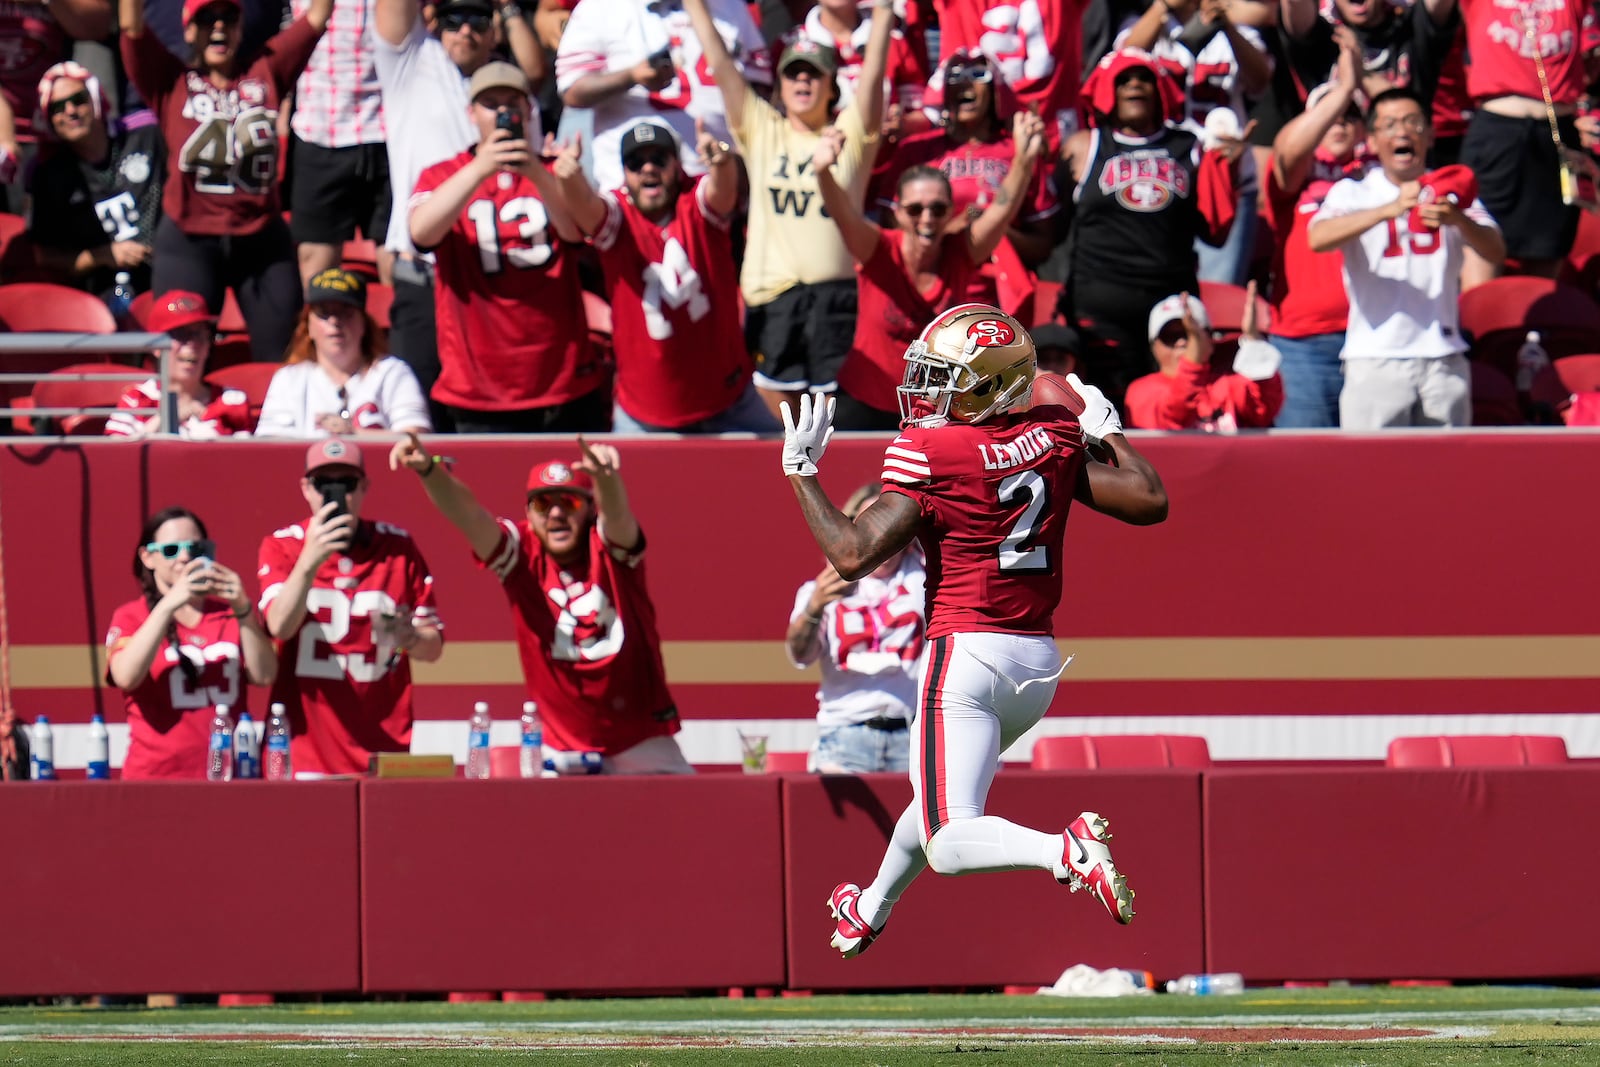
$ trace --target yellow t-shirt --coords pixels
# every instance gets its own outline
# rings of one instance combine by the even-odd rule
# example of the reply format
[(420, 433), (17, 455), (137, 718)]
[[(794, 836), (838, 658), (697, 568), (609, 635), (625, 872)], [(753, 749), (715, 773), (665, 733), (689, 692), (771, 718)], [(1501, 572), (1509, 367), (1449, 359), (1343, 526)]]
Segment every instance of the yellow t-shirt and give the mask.
[[(740, 284), (747, 306), (766, 304), (795, 285), (854, 278), (854, 262), (835, 223), (823, 213), (822, 200), (811, 162), (818, 134), (795, 129), (773, 105), (753, 91), (746, 93), (741, 125), (732, 130), (744, 157), (751, 188), (747, 244)], [(834, 176), (859, 210), (862, 204), (877, 142), (867, 142), (859, 110), (853, 103), (838, 114), (833, 124), (845, 133), (845, 145), (833, 168)]]

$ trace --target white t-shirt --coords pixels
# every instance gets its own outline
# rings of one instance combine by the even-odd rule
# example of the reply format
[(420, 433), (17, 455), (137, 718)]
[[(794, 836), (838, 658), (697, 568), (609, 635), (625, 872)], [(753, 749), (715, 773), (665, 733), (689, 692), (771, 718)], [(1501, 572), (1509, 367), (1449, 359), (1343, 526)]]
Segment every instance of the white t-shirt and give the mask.
[(275, 373), (269, 386), (256, 431), (257, 436), (316, 438), (330, 436), (316, 424), (318, 415), (347, 413), (357, 429), (413, 430), (426, 433), (432, 430), (428, 409), (416, 377), (408, 365), (394, 356), (384, 356), (347, 381), (341, 389), (314, 359), (286, 366)]
[[(689, 17), (676, 0), (588, 0), (575, 8), (562, 35), (556, 59), (557, 89), (564, 95), (582, 76), (631, 68), (663, 48), (669, 48), (677, 74), (676, 81), (654, 94), (639, 84), (599, 101), (592, 109), (594, 131), (592, 150), (595, 183), (602, 192), (624, 185), (620, 146), (624, 131), (640, 119), (657, 119), (670, 125), (678, 134), (684, 171), (693, 176), (704, 172), (695, 151), (695, 118), (702, 119), (708, 132), (720, 140), (730, 140), (722, 92), (716, 87)], [(719, 35), (753, 87), (771, 85), (771, 61), (760, 33), (742, 0), (708, 0), (708, 6)]]
[[(428, 34), (420, 18), (405, 41), (396, 48), (375, 30), (371, 33), (375, 65), (382, 92), (393, 206), (385, 246), (394, 252), (416, 253), (409, 235), (409, 215), (403, 210), (423, 169), (475, 146), (479, 137), (469, 115), (468, 79), (449, 58), (440, 41)], [(537, 145), (543, 140), (535, 108), (528, 140)]]
[[(888, 580), (869, 576), (861, 580), (852, 594), (826, 605), (818, 629), (822, 681), (818, 694), (820, 727), (843, 726), (879, 717), (913, 719), (917, 702), (917, 683), (925, 646), (925, 571), (915, 549), (903, 554), (898, 569)], [(806, 614), (815, 580), (799, 588), (790, 622)], [(794, 664), (803, 670), (810, 664)]]
[[(1351, 306), (1342, 358), (1438, 358), (1468, 350), (1457, 321), (1464, 242), (1459, 229), (1447, 226), (1411, 234), (1407, 214), (1373, 227), (1343, 247), (1343, 277)], [(1377, 167), (1361, 179), (1343, 179), (1331, 187), (1311, 224), (1393, 203), (1401, 190)], [(1475, 199), (1464, 213), (1480, 225), (1497, 226), (1480, 201)]]

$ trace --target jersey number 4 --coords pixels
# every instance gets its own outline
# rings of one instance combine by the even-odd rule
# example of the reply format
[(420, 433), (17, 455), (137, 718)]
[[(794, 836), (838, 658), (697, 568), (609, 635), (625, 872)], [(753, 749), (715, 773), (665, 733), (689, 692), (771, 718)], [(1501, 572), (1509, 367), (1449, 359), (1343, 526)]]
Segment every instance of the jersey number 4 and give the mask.
[(1002, 480), (997, 488), (1000, 504), (1009, 505), (1025, 501), (1024, 507), (999, 547), (999, 569), (1004, 572), (1048, 572), (1051, 568), (1048, 547), (1032, 543), (1041, 530), (1049, 509), (1048, 484), (1038, 470), (1020, 471)]

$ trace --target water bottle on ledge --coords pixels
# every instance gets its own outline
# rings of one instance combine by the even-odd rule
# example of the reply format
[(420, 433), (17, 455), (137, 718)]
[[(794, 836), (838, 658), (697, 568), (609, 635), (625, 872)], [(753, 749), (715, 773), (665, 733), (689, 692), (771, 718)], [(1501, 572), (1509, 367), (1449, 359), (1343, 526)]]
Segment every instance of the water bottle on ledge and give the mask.
[(1173, 994), (1202, 995), (1238, 994), (1244, 991), (1244, 979), (1238, 971), (1214, 974), (1186, 975), (1166, 983), (1166, 991)]
[(137, 294), (132, 283), (131, 274), (126, 271), (120, 271), (115, 274), (114, 287), (111, 293), (106, 299), (106, 303), (120, 329), (128, 329), (131, 322), (131, 304)]
[(478, 702), (473, 705), (473, 711), (469, 721), (469, 733), (465, 772), (465, 777), (469, 779), (488, 779), (490, 775), (490, 737), (491, 719), (488, 703)]
[(36, 781), (55, 780), (56, 774), (53, 759), (53, 734), (47, 717), (39, 714), (36, 718), (30, 737), (30, 764), (31, 778)]
[(86, 769), (86, 778), (93, 780), (107, 780), (110, 776), (108, 731), (102, 714), (97, 712), (92, 715), (89, 733), (89, 748)]
[(234, 726), (228, 705), (218, 703), (211, 727), (207, 763), (207, 779), (213, 781), (230, 781), (234, 772), (233, 749)]
[(293, 776), (290, 748), (291, 732), (285, 706), (281, 703), (273, 703), (270, 708), (269, 718), (266, 727), (266, 738), (265, 777), (269, 780), (291, 780)]
[(259, 739), (255, 731), (254, 724), (248, 711), (241, 711), (234, 737), (235, 759), (235, 777), (239, 779), (260, 779), (261, 773)]
[(539, 715), (536, 702), (527, 700), (523, 705), (523, 712), (521, 720), (521, 738), (519, 770), (521, 778), (536, 778), (541, 776), (543, 763), (542, 744), (542, 725)]

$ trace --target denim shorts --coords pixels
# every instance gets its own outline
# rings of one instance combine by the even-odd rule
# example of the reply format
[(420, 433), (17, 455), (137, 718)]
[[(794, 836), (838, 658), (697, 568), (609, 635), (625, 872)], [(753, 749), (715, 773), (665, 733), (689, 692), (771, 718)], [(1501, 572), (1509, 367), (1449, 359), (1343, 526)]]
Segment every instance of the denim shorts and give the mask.
[(909, 772), (909, 751), (910, 729), (890, 730), (880, 730), (861, 724), (821, 728), (814, 752), (813, 765), (819, 773)]

